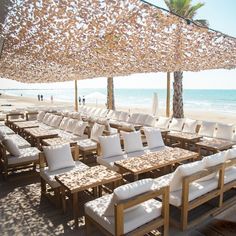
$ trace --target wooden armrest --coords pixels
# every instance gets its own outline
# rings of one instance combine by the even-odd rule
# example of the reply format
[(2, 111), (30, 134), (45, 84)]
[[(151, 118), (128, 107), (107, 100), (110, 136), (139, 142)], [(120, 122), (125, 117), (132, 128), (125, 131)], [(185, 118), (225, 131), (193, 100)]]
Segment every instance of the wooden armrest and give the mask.
[(233, 159), (229, 160), (228, 159), (225, 163), (225, 168), (228, 167), (236, 165), (236, 158)]
[(14, 116), (22, 116), (20, 117), (24, 118), (24, 113), (10, 113), (12, 114), (7, 114), (6, 117), (7, 122), (9, 119), (9, 117)]

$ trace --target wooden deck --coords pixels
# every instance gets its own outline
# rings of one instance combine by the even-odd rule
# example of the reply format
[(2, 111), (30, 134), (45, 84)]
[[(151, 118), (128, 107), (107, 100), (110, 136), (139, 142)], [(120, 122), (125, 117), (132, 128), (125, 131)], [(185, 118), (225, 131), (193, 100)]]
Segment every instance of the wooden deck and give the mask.
[[(79, 227), (76, 231), (73, 226), (72, 211), (68, 210), (66, 214), (63, 214), (61, 210), (56, 208), (48, 199), (41, 199), (40, 194), (40, 186), (38, 173), (32, 172), (26, 172), (11, 176), (7, 182), (0, 179), (0, 234), (3, 235), (80, 235), (84, 236), (85, 234), (84, 220), (82, 214), (79, 219)], [(183, 235), (200, 236), (207, 235), (220, 236), (231, 236), (236, 235), (236, 206), (233, 207), (213, 218), (212, 217), (205, 221), (200, 225), (190, 230), (183, 232), (179, 231), (177, 228), (171, 227), (170, 230), (170, 235), (179, 236)], [(93, 198), (85, 193), (81, 196), (84, 201), (80, 203), (80, 208), (83, 209), (84, 202)], [(100, 235), (95, 229), (94, 235)]]

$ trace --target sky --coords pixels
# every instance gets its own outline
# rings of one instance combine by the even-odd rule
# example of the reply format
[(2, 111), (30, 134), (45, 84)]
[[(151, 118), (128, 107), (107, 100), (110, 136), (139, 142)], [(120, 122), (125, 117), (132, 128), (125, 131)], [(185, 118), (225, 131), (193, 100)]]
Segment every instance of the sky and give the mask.
[[(226, 34), (236, 37), (236, 29), (235, 25), (236, 19), (236, 0), (207, 0), (203, 1), (199, 0), (193, 0), (193, 3), (200, 2), (204, 2), (205, 6), (198, 10), (198, 13), (195, 19), (207, 19), (211, 28), (218, 30)], [(236, 69), (232, 70), (212, 70), (197, 72), (184, 72), (183, 85), (185, 89), (236, 89)], [(156, 89), (166, 88), (166, 73), (152, 73), (148, 74), (136, 74), (124, 77), (114, 77), (114, 86), (117, 88), (158, 88)], [(15, 88), (61, 88), (62, 86), (65, 88), (70, 88), (74, 85), (73, 81), (61, 83), (39, 84), (24, 84), (4, 79), (0, 79), (0, 89)], [(106, 78), (94, 78), (96, 79), (83, 80), (78, 82), (78, 87), (85, 88), (106, 88)], [(160, 7), (167, 8), (163, 0), (147, 0), (150, 2)]]

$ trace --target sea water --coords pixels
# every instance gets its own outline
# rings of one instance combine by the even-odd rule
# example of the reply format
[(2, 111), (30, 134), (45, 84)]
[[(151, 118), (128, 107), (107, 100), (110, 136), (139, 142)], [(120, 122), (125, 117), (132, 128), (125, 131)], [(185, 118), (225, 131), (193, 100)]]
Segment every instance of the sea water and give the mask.
[[(227, 90), (189, 89), (185, 89), (183, 93), (184, 105), (184, 110), (192, 110), (211, 111), (227, 113), (236, 114), (236, 90)], [(115, 102), (117, 106), (121, 106), (133, 108), (150, 108), (151, 110), (152, 105), (153, 95), (155, 91), (158, 95), (158, 105), (160, 109), (164, 109), (166, 101), (166, 89), (115, 89)], [(20, 95), (28, 97), (33, 97), (37, 98), (37, 94), (42, 94), (44, 98), (49, 100), (52, 95), (54, 100), (63, 101), (74, 101), (74, 89), (67, 88), (65, 89), (41, 89), (18, 89), (0, 90), (1, 92), (13, 95)], [(82, 88), (78, 90), (78, 96), (82, 97), (85, 96), (86, 102), (91, 103), (106, 104), (106, 88)], [(94, 93), (99, 93), (98, 98), (96, 95), (88, 96), (91, 98), (86, 98), (87, 95), (90, 95)], [(172, 101), (173, 90), (171, 93), (171, 99)]]

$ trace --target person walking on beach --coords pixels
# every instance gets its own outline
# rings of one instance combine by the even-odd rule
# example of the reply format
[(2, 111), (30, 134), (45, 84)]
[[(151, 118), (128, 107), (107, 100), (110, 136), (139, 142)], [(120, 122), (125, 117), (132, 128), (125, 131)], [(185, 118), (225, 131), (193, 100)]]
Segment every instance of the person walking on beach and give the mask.
[(81, 105), (81, 98), (80, 95), (78, 101), (79, 99), (79, 105)]
[(41, 101), (43, 101), (43, 95), (41, 95)]
[(85, 104), (85, 97), (83, 95), (82, 102), (84, 106)]
[(38, 101), (40, 101), (40, 95), (38, 93)]
[(53, 103), (53, 95), (51, 95), (51, 103)]

